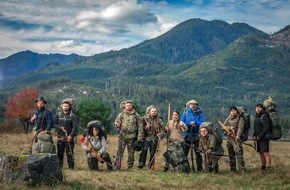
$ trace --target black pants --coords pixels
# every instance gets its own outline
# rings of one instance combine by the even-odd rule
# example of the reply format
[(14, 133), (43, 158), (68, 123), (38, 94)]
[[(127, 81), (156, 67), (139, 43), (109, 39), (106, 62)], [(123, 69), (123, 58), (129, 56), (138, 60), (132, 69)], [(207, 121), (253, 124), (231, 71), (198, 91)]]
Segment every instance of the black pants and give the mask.
[[(202, 171), (202, 157), (199, 151), (198, 150), (199, 140), (197, 140), (192, 142), (194, 147), (193, 148), (195, 153), (196, 159), (197, 172), (198, 171)], [(190, 139), (185, 138), (185, 145), (184, 152), (187, 158), (190, 149), (191, 147), (190, 148), (191, 143)], [(188, 161), (191, 162), (191, 159), (194, 159), (192, 158), (189, 158)]]
[(57, 143), (57, 153), (60, 163), (61, 167), (63, 167), (64, 152), (66, 152), (68, 166), (70, 169), (74, 169), (75, 162), (74, 161), (74, 145), (74, 141), (69, 141), (71, 142), (60, 140), (58, 140)]
[[(93, 157), (91, 158), (87, 158), (88, 165), (90, 170), (98, 170), (98, 164), (99, 162), (97, 158)], [(114, 170), (113, 169), (111, 159), (108, 153), (106, 152), (104, 152), (101, 156), (106, 163), (107, 165), (107, 169), (110, 171)]]
[(150, 150), (150, 157), (148, 167), (151, 168), (154, 163), (155, 159), (153, 158), (155, 154), (157, 147), (157, 142), (156, 142), (152, 140), (150, 141), (144, 140), (141, 154), (140, 154), (138, 167), (141, 168), (143, 168), (145, 166), (146, 162), (147, 154), (149, 148)]

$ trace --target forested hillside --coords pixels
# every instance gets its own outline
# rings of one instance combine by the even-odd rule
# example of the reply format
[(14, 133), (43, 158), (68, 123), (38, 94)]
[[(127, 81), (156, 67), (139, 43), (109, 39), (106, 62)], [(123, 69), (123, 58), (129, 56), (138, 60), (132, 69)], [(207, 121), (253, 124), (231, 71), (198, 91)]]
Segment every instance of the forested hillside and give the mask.
[(160, 37), (146, 41), (136, 46), (118, 51), (113, 51), (79, 59), (75, 61), (68, 67), (64, 65), (49, 65), (29, 74), (23, 76), (13, 83), (7, 91), (12, 91), (31, 85), (41, 90), (49, 98), (53, 109), (63, 97), (70, 96), (78, 100), (83, 98), (99, 96), (106, 100), (115, 111), (112, 115), (113, 119), (116, 115), (119, 103), (125, 99), (133, 99), (139, 106), (143, 114), (146, 107), (152, 104), (157, 105), (160, 109), (163, 117), (167, 119), (167, 105), (170, 100), (173, 109), (182, 111), (185, 103), (191, 99), (196, 99), (203, 110), (207, 120), (212, 122), (216, 118), (225, 119), (228, 113), (228, 108), (232, 105), (241, 105), (247, 107), (252, 116), (254, 112), (254, 105), (262, 102), (270, 96), (278, 103), (282, 124), (285, 129), (289, 126), (290, 102), (290, 48), (288, 39), (290, 35), (289, 26), (272, 35), (267, 35), (245, 24), (237, 23), (230, 25), (222, 21), (205, 21), (198, 19), (193, 19), (182, 23)]

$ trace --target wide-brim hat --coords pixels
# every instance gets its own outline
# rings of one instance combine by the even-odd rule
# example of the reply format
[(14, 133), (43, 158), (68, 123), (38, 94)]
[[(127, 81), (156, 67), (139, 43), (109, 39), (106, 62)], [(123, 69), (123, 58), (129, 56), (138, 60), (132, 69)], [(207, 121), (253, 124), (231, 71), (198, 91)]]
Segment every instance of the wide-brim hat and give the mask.
[(198, 106), (198, 102), (195, 100), (193, 99), (189, 101), (188, 104), (197, 104)]
[(35, 102), (42, 101), (43, 101), (44, 104), (48, 103), (46, 102), (48, 101), (45, 101), (44, 97), (40, 97), (36, 99)]

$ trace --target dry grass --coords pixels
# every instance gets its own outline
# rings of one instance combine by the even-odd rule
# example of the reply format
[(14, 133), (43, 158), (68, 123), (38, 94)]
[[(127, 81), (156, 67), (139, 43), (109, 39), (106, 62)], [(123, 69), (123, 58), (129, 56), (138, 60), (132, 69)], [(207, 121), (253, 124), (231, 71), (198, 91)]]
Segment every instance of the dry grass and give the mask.
[[(64, 165), (64, 173), (65, 179), (62, 184), (49, 187), (45, 186), (37, 187), (40, 189), (59, 189), (63, 190), (70, 189), (181, 189), (260, 189), (290, 189), (290, 178), (288, 170), (290, 167), (290, 142), (279, 142), (275, 141), (271, 142), (271, 151), (273, 171), (266, 174), (259, 173), (260, 163), (260, 159), (258, 154), (253, 150), (245, 151), (245, 157), (247, 172), (243, 174), (233, 173), (229, 172), (229, 167), (225, 156), (219, 161), (220, 167), (220, 174), (192, 173), (188, 174), (168, 173), (163, 173), (164, 160), (162, 155), (166, 147), (166, 140), (162, 141), (160, 151), (157, 156), (158, 166), (157, 170), (153, 171), (146, 168), (142, 170), (137, 170), (137, 161), (139, 156), (139, 152), (135, 152), (135, 163), (133, 171), (125, 171), (126, 166), (127, 152), (124, 153), (125, 161), (120, 171), (107, 172), (105, 164), (100, 164), (100, 171), (96, 171), (92, 172), (88, 170), (85, 153), (81, 148), (79, 139), (78, 138), (75, 147), (75, 157), (76, 163), (75, 170), (69, 170), (66, 161)], [(0, 136), (0, 153), (11, 154), (23, 152), (27, 149), (29, 140), (32, 136), (28, 134), (9, 134), (2, 133)], [(113, 161), (117, 150), (117, 136), (110, 136), (108, 139), (108, 151)], [(0, 184), (0, 187), (4, 189), (19, 189), (23, 190), (30, 188), (14, 185), (10, 185)]]

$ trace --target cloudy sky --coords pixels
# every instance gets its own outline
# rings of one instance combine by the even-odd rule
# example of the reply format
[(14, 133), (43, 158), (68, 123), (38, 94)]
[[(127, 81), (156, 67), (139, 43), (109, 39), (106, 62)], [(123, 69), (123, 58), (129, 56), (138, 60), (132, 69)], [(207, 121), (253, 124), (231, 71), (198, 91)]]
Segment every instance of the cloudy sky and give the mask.
[(0, 59), (20, 51), (29, 50), (39, 53), (60, 53), (65, 54), (76, 53), (80, 55), (91, 55), (112, 50), (118, 50), (136, 45), (145, 40), (157, 37), (183, 21), (193, 18), (200, 18), (206, 20), (212, 20), (216, 19), (223, 20), (229, 23), (238, 22), (243, 22), (248, 24), (267, 33), (272, 33), (277, 31), (290, 24), (290, 0), (0, 0)]

